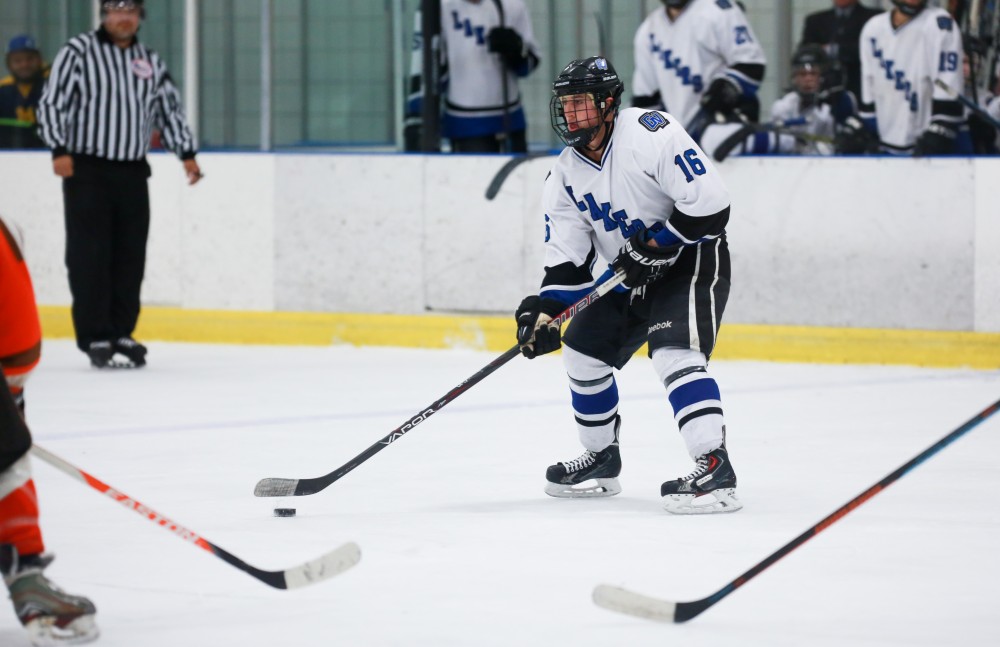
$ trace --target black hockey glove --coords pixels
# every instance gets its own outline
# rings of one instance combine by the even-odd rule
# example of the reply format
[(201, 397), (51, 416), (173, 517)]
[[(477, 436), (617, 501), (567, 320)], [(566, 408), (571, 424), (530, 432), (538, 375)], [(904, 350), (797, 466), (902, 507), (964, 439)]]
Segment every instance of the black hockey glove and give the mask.
[(702, 95), (700, 102), (702, 107), (710, 113), (718, 112), (729, 113), (739, 105), (742, 95), (742, 91), (735, 82), (724, 78), (716, 78)]
[(617, 257), (610, 265), (614, 272), (625, 271), (626, 277), (622, 284), (626, 288), (636, 288), (653, 282), (665, 275), (668, 268), (674, 264), (680, 255), (683, 247), (680, 243), (662, 247), (654, 246), (644, 241), (646, 231), (639, 231), (628, 239)]
[(940, 124), (932, 123), (919, 137), (915, 144), (913, 153), (915, 157), (930, 156), (951, 155), (955, 153), (956, 145), (956, 133), (951, 129)]
[(526, 59), (523, 39), (515, 30), (508, 27), (495, 27), (487, 34), (488, 51), (499, 54), (507, 66), (513, 68), (519, 67)]
[(554, 299), (544, 299), (533, 295), (524, 298), (515, 313), (515, 317), (517, 324), (517, 340), (522, 354), (529, 359), (558, 350), (561, 346), (561, 330), (559, 326), (549, 325), (567, 306)]
[(863, 122), (856, 117), (848, 117), (835, 136), (834, 141), (834, 147), (837, 154), (850, 155), (857, 155), (874, 153), (878, 151), (878, 138), (864, 126)]

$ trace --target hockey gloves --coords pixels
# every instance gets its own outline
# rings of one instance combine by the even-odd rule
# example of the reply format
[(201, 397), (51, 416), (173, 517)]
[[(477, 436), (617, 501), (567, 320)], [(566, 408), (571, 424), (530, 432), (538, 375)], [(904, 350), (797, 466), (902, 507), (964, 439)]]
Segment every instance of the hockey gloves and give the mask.
[(914, 156), (920, 157), (927, 156), (954, 155), (956, 151), (956, 134), (954, 130), (938, 123), (931, 123), (927, 129), (918, 138), (914, 147)]
[(701, 105), (708, 113), (720, 112), (729, 114), (738, 106), (742, 97), (742, 92), (736, 82), (726, 78), (721, 77), (715, 79), (701, 97)]
[(521, 66), (526, 59), (523, 39), (515, 30), (507, 27), (494, 27), (487, 35), (488, 51), (499, 54), (507, 66), (513, 69)]
[(533, 295), (524, 298), (515, 313), (515, 317), (517, 324), (517, 340), (522, 354), (529, 359), (558, 350), (561, 346), (561, 331), (559, 325), (549, 325), (566, 307), (563, 303), (553, 299), (542, 298)]
[(857, 155), (874, 153), (878, 152), (879, 144), (878, 139), (864, 124), (857, 116), (851, 116), (846, 119), (834, 138), (834, 147), (837, 154), (850, 155)]
[(645, 241), (646, 231), (639, 231), (631, 236), (626, 242), (618, 256), (610, 265), (614, 272), (624, 271), (626, 275), (622, 285), (628, 288), (637, 288), (653, 282), (665, 275), (667, 269), (672, 266), (680, 255), (683, 248), (682, 244), (677, 244), (660, 247)]

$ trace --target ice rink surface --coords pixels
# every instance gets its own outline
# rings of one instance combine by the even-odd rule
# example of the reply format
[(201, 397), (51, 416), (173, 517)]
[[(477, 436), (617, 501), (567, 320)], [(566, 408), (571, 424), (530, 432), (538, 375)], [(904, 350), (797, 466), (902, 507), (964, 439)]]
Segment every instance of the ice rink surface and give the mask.
[[(732, 515), (673, 517), (659, 508), (658, 485), (693, 468), (676, 431), (664, 392), (646, 358), (637, 358), (621, 372), (623, 493), (607, 500), (557, 500), (542, 493), (545, 466), (580, 455), (561, 360), (517, 358), (341, 480), (316, 495), (278, 501), (253, 497), (253, 486), (261, 477), (315, 477), (344, 464), (493, 359), (496, 353), (337, 347), (311, 349), (150, 343), (150, 366), (140, 371), (96, 372), (68, 341), (50, 341), (26, 391), (29, 420), (37, 443), (256, 566), (276, 570), (310, 559), (352, 539), (362, 547), (362, 562), (337, 578), (297, 591), (275, 591), (36, 459), (34, 468), (48, 550), (59, 556), (47, 574), (63, 588), (93, 598), (106, 647), (493, 645), (820, 646), (1000, 644), (1000, 504), (1000, 414), (988, 420), (697, 618), (685, 625), (665, 625), (613, 614), (591, 604), (593, 585), (607, 582), (666, 599), (691, 600), (711, 594), (1000, 397), (1000, 372), (719, 361), (712, 364), (726, 407), (729, 446), (745, 509)], [(0, 613), (0, 646), (28, 646), (10, 606)], [(273, 518), (275, 503), (298, 508), (297, 518)]]

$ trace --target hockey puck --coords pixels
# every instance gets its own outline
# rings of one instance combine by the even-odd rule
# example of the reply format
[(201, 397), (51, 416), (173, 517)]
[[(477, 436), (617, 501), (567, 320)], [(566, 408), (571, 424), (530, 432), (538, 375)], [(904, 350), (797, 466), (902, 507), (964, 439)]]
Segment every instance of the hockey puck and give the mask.
[(294, 517), (296, 514), (296, 508), (275, 508), (273, 512), (275, 517)]

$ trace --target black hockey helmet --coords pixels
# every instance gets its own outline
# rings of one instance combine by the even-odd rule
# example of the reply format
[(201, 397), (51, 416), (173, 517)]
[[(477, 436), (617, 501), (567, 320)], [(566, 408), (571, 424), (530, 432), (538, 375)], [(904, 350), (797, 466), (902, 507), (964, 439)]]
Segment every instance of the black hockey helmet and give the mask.
[[(576, 147), (586, 145), (600, 128), (605, 118), (612, 110), (617, 114), (621, 97), (624, 91), (624, 84), (610, 62), (604, 57), (596, 56), (571, 61), (560, 73), (553, 84), (553, 97), (550, 104), (550, 113), (552, 127), (567, 146)], [(561, 97), (588, 93), (592, 98), (600, 114), (601, 122), (590, 128), (582, 128), (571, 131), (567, 121)], [(606, 103), (609, 98), (614, 99), (610, 106)]]
[(690, 0), (662, 0), (665, 7), (670, 8), (682, 9), (688, 4)]
[(800, 46), (793, 56), (791, 63), (793, 69), (810, 68), (814, 68), (823, 71), (827, 68), (830, 60), (825, 50), (821, 45), (813, 44), (805, 44)]
[(923, 0), (914, 5), (909, 4), (901, 0), (892, 0), (893, 5), (903, 14), (909, 17), (913, 17), (917, 15), (927, 7), (927, 0)]

